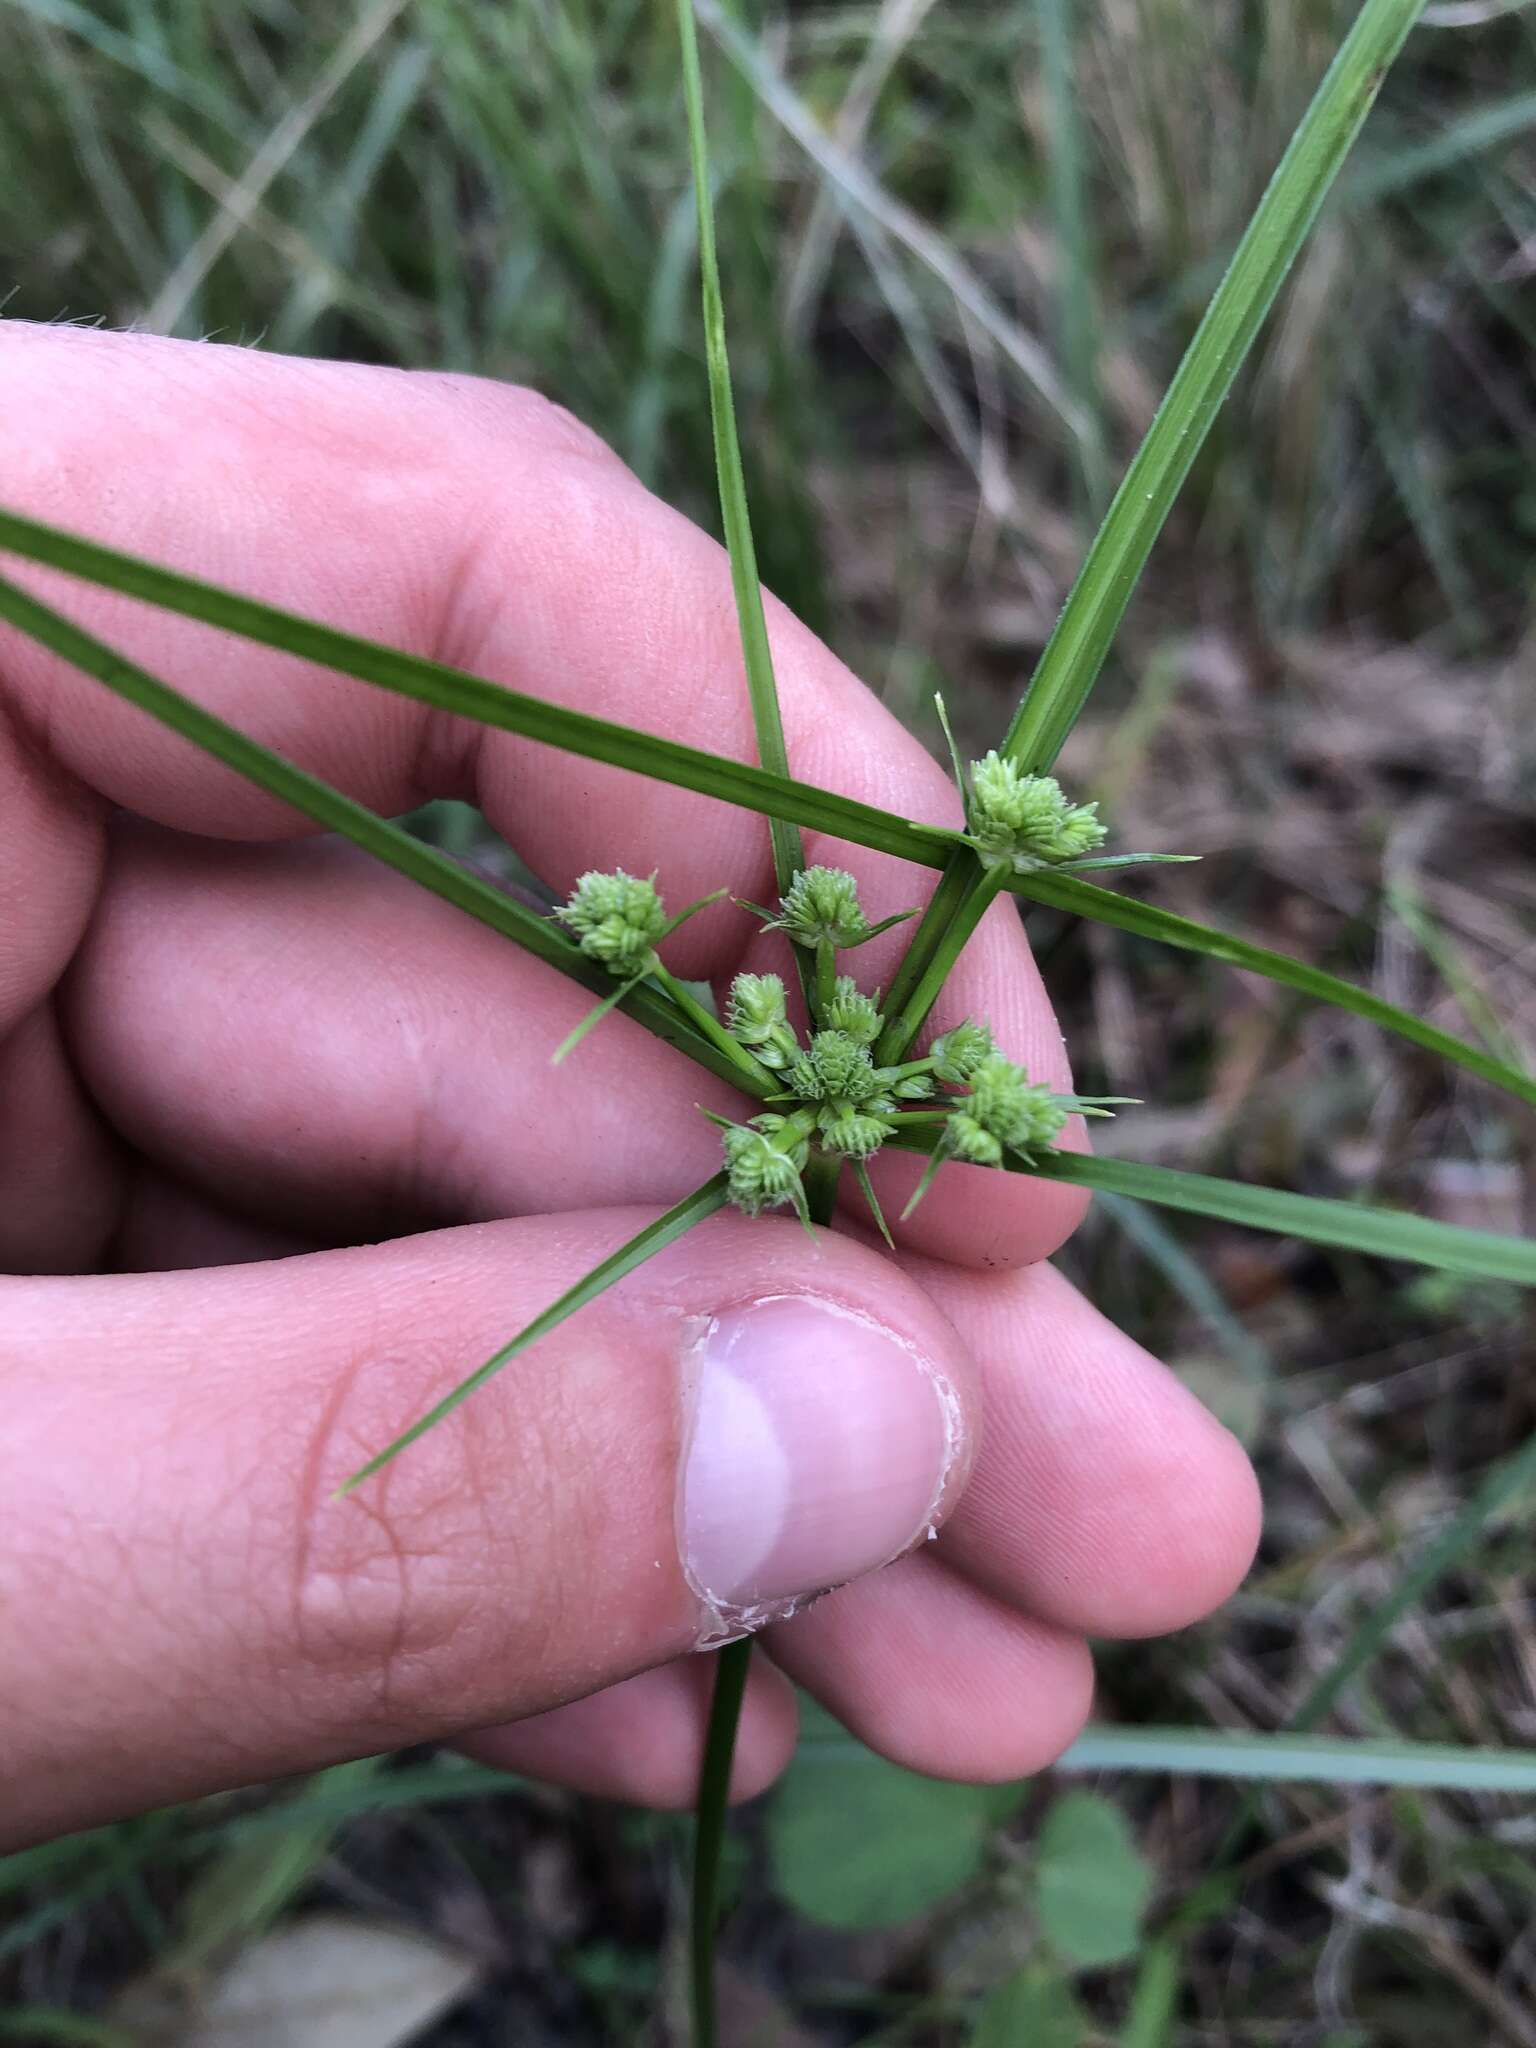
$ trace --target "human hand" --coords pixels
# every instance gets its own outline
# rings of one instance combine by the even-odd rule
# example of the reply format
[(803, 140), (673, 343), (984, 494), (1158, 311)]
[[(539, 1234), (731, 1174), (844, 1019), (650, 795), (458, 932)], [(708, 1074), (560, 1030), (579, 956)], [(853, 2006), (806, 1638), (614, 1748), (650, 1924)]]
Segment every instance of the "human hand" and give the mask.
[[(1242, 1452), (1178, 1383), (1042, 1263), (1076, 1223), (1081, 1198), (1066, 1186), (948, 1166), (891, 1259), (845, 1231), (810, 1247), (794, 1221), (718, 1216), (564, 1326), (351, 1498), (330, 1497), (355, 1466), (656, 1211), (715, 1171), (719, 1145), (695, 1104), (731, 1111), (731, 1092), (617, 1014), (557, 1070), (547, 1056), (591, 998), (476, 923), (340, 845), (20, 637), (0, 629), (0, 1270), (0, 1761), (0, 1847), (208, 1790), (437, 1737), (531, 1774), (657, 1805), (691, 1799), (705, 1708), (702, 1592), (762, 1606), (856, 1581), (766, 1632), (748, 1691), (734, 1789), (760, 1790), (793, 1744), (793, 1678), (886, 1755), (937, 1775), (1008, 1778), (1040, 1767), (1073, 1737), (1089, 1705), (1088, 1635), (1143, 1635), (1193, 1620), (1237, 1583), (1256, 1540), (1256, 1491)], [(0, 325), (8, 503), (130, 550), (602, 715), (750, 757), (752, 744), (725, 556), (569, 418), (528, 393), (474, 380), (289, 361), (225, 347)], [(759, 901), (772, 891), (762, 819), (472, 725), (41, 570), (6, 569), (169, 681), (385, 814), (436, 796), (468, 797), (555, 887), (588, 866), (654, 869), (674, 906), (721, 885)], [(769, 608), (795, 772), (915, 818), (949, 821), (954, 797), (941, 770), (802, 626)], [(1062, 1045), (1010, 902), (983, 921), (939, 1016), (981, 1015), (1036, 1078), (1067, 1086)], [(665, 949), (675, 971), (714, 979), (779, 957), (728, 904), (691, 922)], [(864, 850), (813, 840), (809, 855), (854, 869), (872, 918), (917, 902), (928, 878)], [(889, 979), (901, 931), (860, 953), (860, 975)], [(898, 1205), (916, 1163), (878, 1161)]]

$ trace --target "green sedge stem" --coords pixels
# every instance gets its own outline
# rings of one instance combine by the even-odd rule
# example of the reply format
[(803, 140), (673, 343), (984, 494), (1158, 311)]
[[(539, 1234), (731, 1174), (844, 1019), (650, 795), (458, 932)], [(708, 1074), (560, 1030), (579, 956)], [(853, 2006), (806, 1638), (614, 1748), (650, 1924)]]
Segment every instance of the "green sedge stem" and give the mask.
[(937, 1063), (930, 1057), (904, 1062), (887, 1071), (887, 1078), (897, 1081), (930, 1074)]
[(836, 959), (835, 950), (830, 939), (823, 937), (817, 941), (815, 956), (815, 1022), (819, 1027), (826, 1017), (834, 999), (836, 976)]
[(766, 1095), (779, 1085), (777, 1077), (771, 1074), (679, 980), (657, 958), (651, 969), (651, 976), (665, 991), (697, 1032), (729, 1057), (740, 1070), (746, 1086), (755, 1094)]
[(719, 1882), (734, 1748), (752, 1652), (750, 1637), (727, 1645), (718, 1654), (697, 1799), (690, 1924), (690, 1982), (693, 2048), (716, 2048), (717, 2037), (714, 1968), (715, 1935), (720, 1911)]
[[(966, 944), (1003, 884), (1004, 876), (1000, 868), (981, 869), (962, 891), (945, 926), (929, 949), (929, 956), (900, 1009), (891, 1013), (877, 1050), (877, 1060), (881, 1065), (900, 1060), (919, 1034)], [(933, 902), (944, 895), (949, 879), (948, 871)]]
[(842, 1161), (838, 1156), (814, 1150), (802, 1177), (811, 1220), (824, 1226), (830, 1225), (835, 1209)]
[(890, 1064), (900, 1059), (911, 1043), (910, 1037), (902, 1037), (897, 1023), (932, 960), (974, 876), (980, 873), (979, 863), (969, 848), (959, 847), (950, 855), (939, 883), (926, 908), (883, 1003), (889, 1021), (875, 1050), (875, 1064)]

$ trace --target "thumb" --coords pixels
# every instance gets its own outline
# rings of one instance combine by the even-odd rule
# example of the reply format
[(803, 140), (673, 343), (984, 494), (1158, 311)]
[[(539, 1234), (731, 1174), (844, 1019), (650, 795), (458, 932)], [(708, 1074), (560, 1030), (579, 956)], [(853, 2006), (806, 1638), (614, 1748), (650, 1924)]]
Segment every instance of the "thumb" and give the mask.
[(193, 1273), (0, 1281), (0, 1375), (6, 1392), (0, 1491), (0, 1748), (9, 1789), (0, 1847), (149, 1805), (532, 1714), (784, 1612), (799, 1599), (880, 1565), (918, 1539), (957, 1492), (969, 1459), (974, 1398), (953, 1330), (917, 1287), (870, 1250), (821, 1232), (813, 1252), (796, 1224), (718, 1215), (548, 1336), (350, 1497), (332, 1497), (351, 1472), (647, 1220), (646, 1211), (612, 1210), (476, 1226), (351, 1250)]

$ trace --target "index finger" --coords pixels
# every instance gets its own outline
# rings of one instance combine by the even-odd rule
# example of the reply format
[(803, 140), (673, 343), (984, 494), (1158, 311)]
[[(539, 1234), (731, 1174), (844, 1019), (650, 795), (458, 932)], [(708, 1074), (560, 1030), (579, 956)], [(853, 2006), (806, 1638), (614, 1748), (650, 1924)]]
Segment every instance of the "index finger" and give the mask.
[[(7, 493), (23, 510), (340, 626), (486, 674), (533, 694), (747, 759), (756, 754), (726, 561), (715, 542), (648, 493), (595, 436), (533, 394), (482, 380), (297, 361), (204, 344), (9, 325), (0, 332), (0, 402), (15, 453)], [(763, 822), (726, 804), (480, 727), (28, 564), (25, 579), (115, 646), (228, 719), (378, 810), (395, 814), (433, 796), (465, 796), (557, 888), (588, 866), (656, 870), (674, 906), (721, 885), (758, 900), (773, 889)], [(225, 838), (275, 838), (308, 829), (293, 813), (33, 646), (0, 639), (10, 705), (67, 773), (107, 799), (169, 826)], [(792, 770), (916, 819), (953, 823), (956, 799), (941, 769), (815, 637), (776, 604), (769, 614)], [(1004, 905), (947, 993), (949, 1004), (993, 1020), (1003, 1041), (1038, 1077), (1066, 1084), (1060, 1040), (1015, 915)], [(689, 928), (671, 957), (684, 972), (727, 972), (749, 936), (744, 916), (725, 908)], [(857, 849), (837, 849), (865, 884), (872, 917), (921, 901), (932, 875)], [(1069, 1227), (1080, 1198), (1036, 1185), (998, 1198), (1029, 1209), (1032, 1250)], [(921, 1233), (926, 1249), (949, 1249), (944, 1204), (935, 1199)], [(0, 848), (24, 869), (28, 845)]]

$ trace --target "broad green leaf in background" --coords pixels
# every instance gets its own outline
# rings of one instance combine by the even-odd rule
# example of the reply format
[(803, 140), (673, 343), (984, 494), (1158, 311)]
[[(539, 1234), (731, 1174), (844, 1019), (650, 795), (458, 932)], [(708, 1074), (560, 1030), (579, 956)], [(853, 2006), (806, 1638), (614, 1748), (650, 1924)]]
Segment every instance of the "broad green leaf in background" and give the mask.
[(1124, 1960), (1139, 1947), (1142, 1917), (1152, 1889), (1152, 1875), (1118, 1806), (1096, 1793), (1081, 1791), (1067, 1794), (1053, 1805), (1036, 1839), (1033, 1872), (1036, 1906), (1041, 1934), (1062, 1958), (1080, 1967), (1104, 1967)]
[(933, 1907), (973, 1879), (981, 1867), (990, 1831), (1000, 1813), (998, 1788), (951, 1784), (910, 1773), (854, 1744), (825, 1717), (807, 1709), (807, 1736), (772, 1801), (766, 1826), (770, 1860), (777, 1889), (797, 1911), (820, 1924), (849, 1930), (895, 1925)]
[(997, 1986), (984, 2001), (967, 2048), (1080, 2048), (1092, 2025), (1062, 1973), (1046, 1964), (1031, 1963)]

